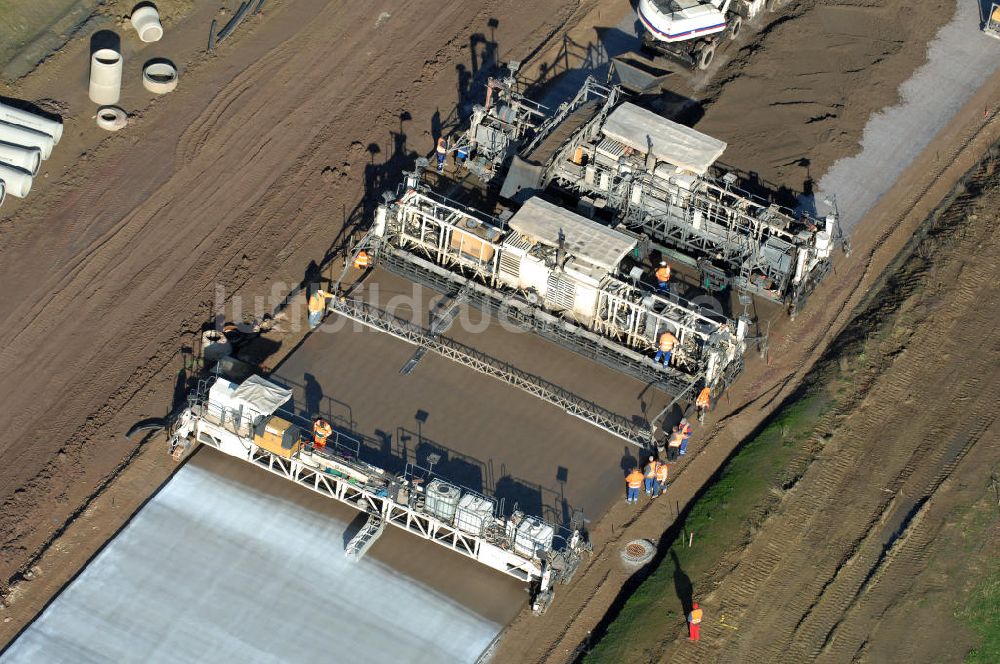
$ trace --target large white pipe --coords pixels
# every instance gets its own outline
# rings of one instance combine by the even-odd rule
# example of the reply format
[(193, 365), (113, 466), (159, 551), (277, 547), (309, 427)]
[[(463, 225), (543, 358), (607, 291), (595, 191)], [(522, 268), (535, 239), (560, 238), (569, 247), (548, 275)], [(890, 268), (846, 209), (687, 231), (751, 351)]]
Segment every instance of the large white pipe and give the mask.
[(6, 192), (6, 188), (5, 184), (3, 180), (0, 180), (0, 204), (1, 206), (5, 198)]
[(28, 128), (51, 136), (54, 144), (58, 143), (63, 133), (63, 124), (59, 121), (49, 119), (33, 113), (0, 103), (0, 121)]
[(41, 152), (41, 159), (48, 159), (51, 155), (55, 141), (51, 135), (22, 126), (0, 121), (0, 141), (28, 147), (37, 147)]
[(138, 35), (141, 41), (146, 42), (155, 42), (160, 40), (163, 34), (163, 29), (159, 19), (159, 15), (155, 6), (150, 5), (146, 5), (134, 9), (131, 15), (130, 20)]
[(30, 191), (32, 183), (32, 176), (27, 172), (0, 162), (0, 179), (5, 183), (7, 193), (15, 197), (22, 198), (26, 197)]
[(27, 171), (32, 175), (36, 175), (41, 163), (41, 151), (36, 147), (30, 147), (8, 143), (0, 141), (0, 163), (4, 163)]
[(90, 100), (99, 105), (112, 105), (117, 103), (120, 97), (121, 84), (123, 65), (123, 56), (112, 48), (102, 48), (93, 53), (91, 59), (89, 94)]

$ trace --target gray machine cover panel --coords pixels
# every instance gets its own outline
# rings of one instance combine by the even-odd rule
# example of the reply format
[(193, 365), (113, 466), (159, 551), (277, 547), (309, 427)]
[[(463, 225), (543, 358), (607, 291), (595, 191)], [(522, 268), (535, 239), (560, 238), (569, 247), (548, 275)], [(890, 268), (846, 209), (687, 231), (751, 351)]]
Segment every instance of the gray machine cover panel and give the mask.
[(703, 176), (712, 164), (720, 157), (727, 147), (726, 143), (669, 120), (636, 105), (625, 102), (609, 114), (602, 129), (604, 135), (643, 154), (651, 151), (655, 158)]
[(539, 198), (533, 197), (510, 219), (509, 225), (513, 230), (538, 242), (553, 247), (558, 247), (560, 230), (563, 234), (567, 254), (607, 270), (614, 270), (625, 255), (629, 253), (636, 244), (636, 239)]

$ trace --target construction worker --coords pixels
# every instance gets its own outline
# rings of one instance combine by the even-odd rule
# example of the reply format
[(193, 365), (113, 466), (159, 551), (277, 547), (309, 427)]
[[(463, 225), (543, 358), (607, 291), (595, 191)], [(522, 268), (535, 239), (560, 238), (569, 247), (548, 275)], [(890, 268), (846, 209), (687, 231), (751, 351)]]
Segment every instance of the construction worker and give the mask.
[(681, 456), (686, 455), (686, 450), (693, 431), (692, 427), (686, 418), (682, 418), (676, 429), (681, 435), (682, 440), (677, 453)]
[(325, 312), (328, 300), (335, 296), (321, 289), (317, 289), (308, 299), (307, 305), (308, 311), (308, 320), (310, 329), (316, 328), (320, 323)]
[(661, 493), (665, 491), (669, 472), (669, 467), (667, 463), (663, 462), (657, 462), (655, 471), (654, 488), (653, 498), (658, 497)]
[(322, 449), (326, 447), (327, 441), (333, 432), (331, 426), (326, 420), (319, 418), (314, 421), (313, 434), (313, 444), (315, 448)]
[(446, 140), (443, 135), (438, 140), (436, 145), (437, 163), (437, 172), (443, 172), (448, 150), (448, 145)]
[(644, 468), (644, 486), (646, 494), (652, 496), (654, 487), (657, 463), (654, 456), (649, 456), (648, 462)]
[(371, 259), (369, 255), (366, 250), (361, 250), (356, 257), (353, 263), (354, 268), (358, 269), (365, 270), (369, 268), (371, 264)]
[(689, 628), (689, 640), (694, 641), (700, 641), (700, 625), (702, 621), (703, 613), (696, 601), (692, 606), (692, 609), (687, 617)]
[(634, 468), (625, 478), (627, 487), (627, 503), (636, 503), (638, 500), (640, 488), (642, 487), (644, 479), (644, 475), (638, 468)]
[(655, 271), (654, 275), (658, 286), (658, 290), (669, 293), (670, 291), (671, 268), (666, 261), (660, 261), (659, 266)]
[(711, 389), (706, 386), (700, 392), (696, 400), (696, 404), (697, 416), (700, 423), (704, 423), (705, 414), (710, 409), (711, 403)]
[(678, 427), (674, 427), (668, 441), (667, 459), (670, 461), (676, 460), (679, 455), (679, 450), (683, 442), (683, 434), (679, 431)]
[(662, 362), (662, 366), (667, 367), (669, 363), (672, 353), (678, 341), (677, 337), (667, 330), (659, 336), (659, 349), (654, 358), (654, 362)]

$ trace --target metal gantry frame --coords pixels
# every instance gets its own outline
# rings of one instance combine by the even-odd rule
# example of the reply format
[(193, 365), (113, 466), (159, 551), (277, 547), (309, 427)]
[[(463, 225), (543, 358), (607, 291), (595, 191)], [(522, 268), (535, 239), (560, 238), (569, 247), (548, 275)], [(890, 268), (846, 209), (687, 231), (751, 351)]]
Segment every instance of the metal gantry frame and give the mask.
[[(532, 557), (516, 553), (513, 541), (518, 523), (517, 516), (510, 518), (494, 514), (495, 523), (478, 535), (466, 532), (426, 511), (415, 501), (412, 489), (404, 502), (386, 489), (395, 481), (382, 470), (361, 461), (362, 472), (380, 477), (378, 486), (307, 464), (300, 458), (301, 450), (287, 457), (275, 454), (254, 444), (253, 431), (266, 417), (245, 409), (233, 414), (212, 402), (205, 381), (189, 398), (189, 405), (171, 425), (171, 452), (181, 449), (188, 451), (198, 445), (206, 445), (326, 497), (333, 499), (369, 515), (372, 530), (344, 553), (359, 559), (386, 525), (394, 526), (467, 557), (523, 582), (536, 584), (536, 606), (543, 609), (551, 599), (553, 583), (567, 581), (578, 564), (581, 549), (586, 547), (578, 531), (564, 539), (561, 548), (538, 549)], [(359, 444), (336, 430), (326, 445), (349, 452), (358, 448)], [(276, 414), (294, 422), (301, 418), (279, 410)], [(538, 518), (521, 515), (523, 519), (540, 522)], [(359, 464), (345, 457), (342, 464)], [(554, 561), (560, 569), (549, 569)]]

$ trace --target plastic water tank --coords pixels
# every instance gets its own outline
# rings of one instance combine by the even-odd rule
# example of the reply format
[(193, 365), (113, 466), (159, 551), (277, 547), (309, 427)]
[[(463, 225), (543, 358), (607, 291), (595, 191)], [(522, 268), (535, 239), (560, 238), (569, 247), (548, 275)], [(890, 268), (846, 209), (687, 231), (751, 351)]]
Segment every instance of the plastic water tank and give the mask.
[(436, 478), (428, 484), (425, 497), (425, 510), (430, 514), (448, 523), (453, 522), (461, 496), (461, 489)]
[(467, 492), (459, 501), (455, 519), (455, 526), (462, 531), (477, 536), (482, 535), (487, 525), (493, 518), (495, 506), (492, 500)]
[(546, 550), (551, 548), (554, 538), (554, 527), (535, 518), (526, 517), (518, 527), (515, 538), (514, 549), (517, 554), (531, 558), (535, 558), (539, 550)]

